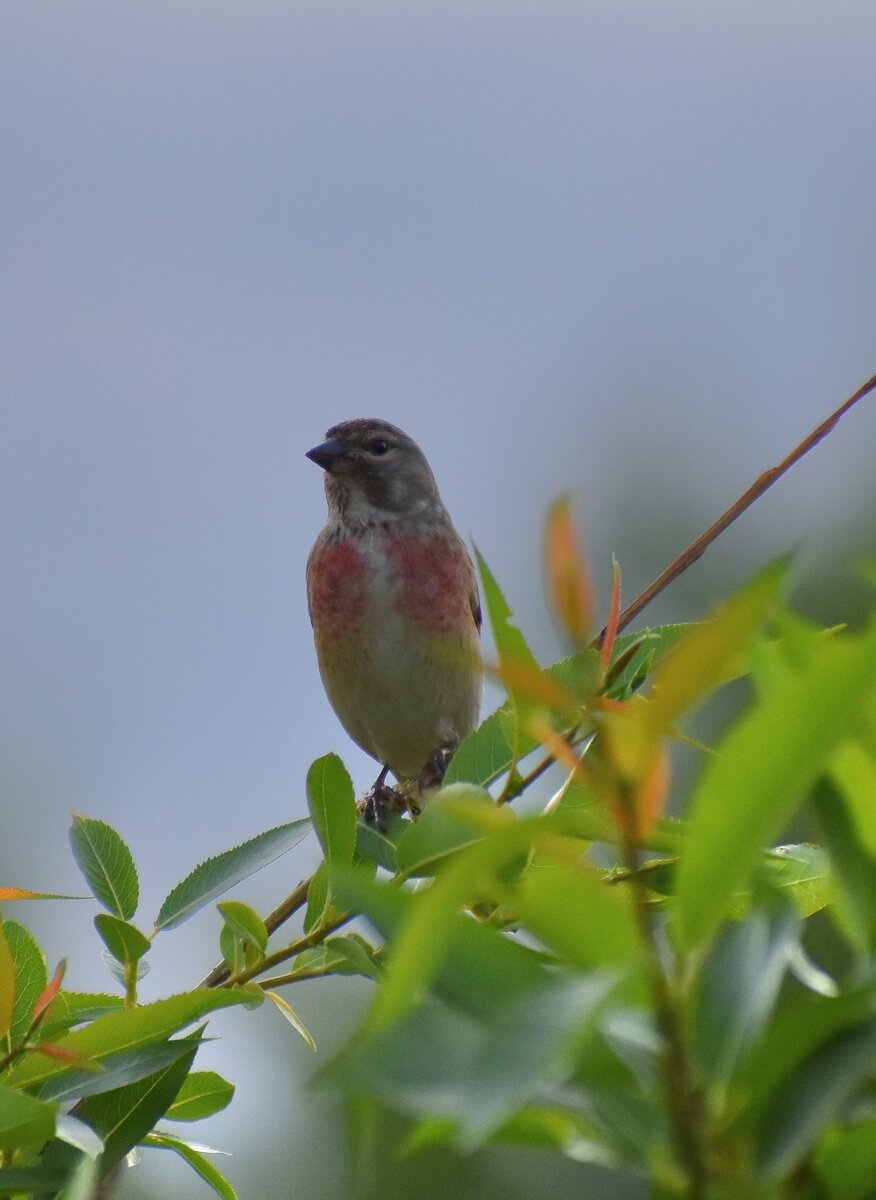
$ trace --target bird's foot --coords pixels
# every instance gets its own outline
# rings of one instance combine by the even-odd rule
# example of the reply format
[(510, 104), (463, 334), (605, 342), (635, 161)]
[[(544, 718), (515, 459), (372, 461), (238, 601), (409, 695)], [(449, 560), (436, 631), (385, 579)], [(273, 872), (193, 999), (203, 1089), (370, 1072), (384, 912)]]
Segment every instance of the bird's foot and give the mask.
[(371, 789), (363, 798), (358, 807), (366, 823), (373, 825), (385, 833), (391, 816), (407, 813), (414, 819), (421, 814), (422, 800), (425, 794), (441, 786), (455, 746), (445, 745), (437, 749), (423, 768), (417, 780), (400, 780), (393, 787), (385, 782), (389, 769), (385, 765)]
[(418, 779), (418, 789), (421, 794), (440, 787), (443, 782), (446, 772), (456, 747), (449, 745), (443, 745), (436, 750), (423, 768)]
[(411, 810), (407, 787), (404, 782), (395, 787), (385, 783), (389, 768), (385, 765), (370, 791), (363, 798), (358, 807), (366, 823), (373, 825), (382, 832), (386, 832), (391, 817)]

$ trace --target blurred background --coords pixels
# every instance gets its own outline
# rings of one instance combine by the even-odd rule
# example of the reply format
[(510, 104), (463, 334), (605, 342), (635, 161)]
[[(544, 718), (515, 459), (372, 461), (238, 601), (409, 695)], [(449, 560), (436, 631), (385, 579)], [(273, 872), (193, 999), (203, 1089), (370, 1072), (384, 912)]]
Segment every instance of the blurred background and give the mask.
[[(539, 655), (550, 661), (563, 650), (544, 610), (540, 539), (546, 506), (560, 489), (571, 489), (604, 599), (614, 551), (629, 600), (697, 533), (876, 369), (876, 10), (868, 0), (697, 3), (446, 0), (440, 4), (325, 0), (5, 2), (0, 13), (2, 316), (0, 323), (0, 783), (3, 807), (0, 881), (21, 887), (82, 893), (65, 834), (71, 810), (109, 821), (126, 837), (140, 865), (145, 927), (170, 888), (201, 858), (304, 812), (303, 777), (312, 758), (337, 749), (363, 791), (375, 768), (348, 740), (323, 699), (302, 592), (304, 560), (325, 512), (320, 473), (303, 455), (335, 421), (382, 415), (407, 429), (426, 449), (458, 527), (478, 541)], [(222, 1014), (200, 1059), (238, 1083), (236, 1102), (195, 1136), (234, 1153), (221, 1163), (244, 1197), (358, 1197), (337, 1103), (306, 1088), (312, 1069), (345, 1040), (369, 997), (365, 982), (309, 983), (287, 993), (319, 1042), (315, 1057), (274, 1012)], [(871, 398), (723, 537), (647, 614), (648, 622), (694, 618), (773, 555), (797, 547), (797, 601), (819, 620), (856, 620), (865, 595), (849, 564), (874, 548), (876, 412)], [(385, 1162), (384, 1196), (500, 1197), (621, 1195), (599, 1172), (510, 1151)], [(6, 906), (35, 930), (52, 963), (67, 954), (70, 986), (93, 989), (102, 972), (91, 903)], [(157, 942), (146, 1000), (194, 984), (215, 961), (218, 917), (211, 909)], [(121, 1184), (124, 1198), (208, 1195), (183, 1165), (152, 1152)], [(237, 892), (265, 912), (316, 864), (311, 839)]]

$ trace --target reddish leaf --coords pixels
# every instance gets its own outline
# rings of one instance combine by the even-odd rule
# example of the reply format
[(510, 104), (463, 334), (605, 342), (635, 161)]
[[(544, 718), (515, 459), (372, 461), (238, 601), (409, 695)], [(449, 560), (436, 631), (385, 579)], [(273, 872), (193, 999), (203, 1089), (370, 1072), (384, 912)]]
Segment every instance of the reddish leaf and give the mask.
[(582, 647), (587, 644), (593, 611), (593, 587), (583, 551), (575, 530), (569, 496), (562, 496), (553, 504), (548, 517), (546, 541), (547, 576), (551, 601), (561, 625), (575, 643)]
[(37, 892), (31, 890), (5, 886), (0, 886), (0, 901), (34, 899), (84, 899), (85, 897), (76, 896), (65, 894)]
[(66, 960), (61, 960), (57, 967), (53, 977), (41, 994), (36, 1003), (32, 1020), (36, 1023), (60, 990), (66, 968)]
[(97, 1072), (103, 1069), (99, 1064), (75, 1052), (61, 1046), (49, 1043), (38, 1043), (31, 1048), (41, 1054), (70, 1066), (89, 1071)]

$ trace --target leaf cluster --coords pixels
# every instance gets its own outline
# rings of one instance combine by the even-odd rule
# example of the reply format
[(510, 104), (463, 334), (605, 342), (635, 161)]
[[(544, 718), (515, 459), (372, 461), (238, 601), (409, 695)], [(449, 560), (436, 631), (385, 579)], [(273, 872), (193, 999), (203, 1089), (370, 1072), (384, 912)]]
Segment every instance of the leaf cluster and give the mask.
[[(173, 1150), (221, 1197), (233, 1188), (198, 1146), (160, 1124), (206, 1118), (229, 1103), (234, 1087), (213, 1071), (192, 1069), (210, 1014), (220, 1007), (270, 1002), (312, 1049), (316, 1043), (283, 993), (295, 983), (355, 974), (374, 981), (373, 997), (362, 1027), (318, 1076), (359, 1114), (392, 1110), (408, 1122), (404, 1152), (442, 1143), (464, 1152), (488, 1145), (523, 1145), (648, 1178), (661, 1199), (866, 1200), (876, 1191), (876, 621), (859, 632), (815, 629), (781, 599), (788, 563), (772, 564), (700, 624), (617, 636), (621, 581), (617, 568), (605, 635), (589, 643), (594, 595), (565, 503), (553, 510), (548, 538), (549, 593), (572, 654), (546, 669), (537, 662), (484, 560), (478, 562), (507, 699), (460, 747), (418, 820), (396, 817), (385, 830), (362, 823), (349, 774), (335, 754), (314, 761), (305, 782), (309, 814), (200, 863), (167, 897), (151, 925), (138, 925), (139, 887), (133, 856), (118, 833), (102, 821), (76, 816), (70, 833), (74, 856), (101, 911), (93, 920), (117, 993), (66, 991), (61, 967), (49, 981), (43, 954), (23, 925), (7, 919), (0, 934), (0, 1195), (91, 1196), (118, 1164), (138, 1148)], [(214, 901), (221, 963), (197, 986), (150, 1004), (139, 1003), (138, 984), (162, 937)], [(670, 751), (694, 711), (727, 682), (747, 678), (751, 699), (715, 747), (702, 747), (702, 770), (689, 790), (673, 783)], [(265, 917), (224, 892), (295, 845), (312, 828), (320, 849), (313, 874)], [(842, 966), (828, 969), (810, 933), (814, 914), (823, 912)], [(786, 844), (786, 830), (802, 819), (818, 840)], [(0, 900), (48, 899), (47, 894), (5, 887)], [(358, 1120), (360, 1143), (381, 1122)]]

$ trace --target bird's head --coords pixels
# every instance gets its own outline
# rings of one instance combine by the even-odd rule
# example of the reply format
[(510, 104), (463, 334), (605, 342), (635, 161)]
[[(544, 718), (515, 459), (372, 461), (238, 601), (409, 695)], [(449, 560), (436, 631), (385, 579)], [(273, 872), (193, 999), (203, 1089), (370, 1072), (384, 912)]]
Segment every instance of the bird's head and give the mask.
[(328, 430), (324, 441), (307, 452), (307, 457), (324, 469), (326, 493), (330, 514), (352, 523), (374, 524), (418, 515), (441, 503), (435, 479), (424, 454), (413, 440), (400, 429), (386, 421), (373, 418), (360, 418), (335, 425)]

